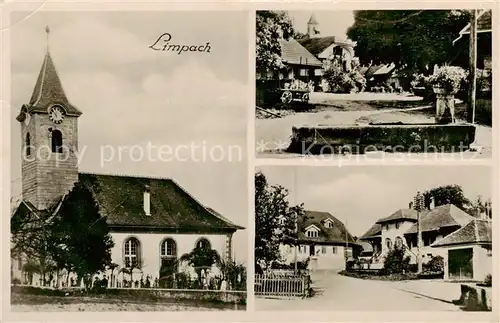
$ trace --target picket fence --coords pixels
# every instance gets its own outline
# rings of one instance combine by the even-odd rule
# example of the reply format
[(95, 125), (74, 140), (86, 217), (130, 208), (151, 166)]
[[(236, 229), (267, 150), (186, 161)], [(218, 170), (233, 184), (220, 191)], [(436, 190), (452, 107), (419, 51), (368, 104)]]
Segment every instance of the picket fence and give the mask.
[(256, 274), (255, 277), (254, 293), (256, 296), (267, 297), (276, 297), (280, 298), (299, 297), (303, 298), (308, 296), (310, 284), (310, 276), (306, 275), (294, 276), (286, 275), (260, 274)]

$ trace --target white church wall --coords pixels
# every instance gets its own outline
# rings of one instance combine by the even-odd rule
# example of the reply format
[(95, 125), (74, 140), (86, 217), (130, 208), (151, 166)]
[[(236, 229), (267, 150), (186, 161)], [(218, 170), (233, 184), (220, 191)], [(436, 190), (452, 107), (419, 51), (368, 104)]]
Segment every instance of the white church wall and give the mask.
[[(125, 242), (128, 238), (135, 237), (140, 241), (141, 247), (141, 252), (142, 266), (141, 270), (135, 270), (133, 280), (138, 279), (142, 276), (150, 275), (153, 279), (159, 275), (160, 265), (160, 258), (161, 244), (165, 239), (170, 238), (176, 242), (177, 252), (177, 258), (179, 258), (184, 254), (191, 252), (194, 248), (197, 241), (202, 238), (206, 239), (211, 243), (211, 248), (217, 251), (221, 257), (224, 257), (226, 252), (226, 235), (222, 234), (201, 235), (199, 234), (174, 234), (152, 233), (110, 233), (115, 244), (111, 251), (112, 261), (119, 265), (117, 271), (124, 266), (123, 249)], [(180, 266), (179, 271), (186, 269)], [(194, 273), (192, 270), (190, 270), (193, 275)]]

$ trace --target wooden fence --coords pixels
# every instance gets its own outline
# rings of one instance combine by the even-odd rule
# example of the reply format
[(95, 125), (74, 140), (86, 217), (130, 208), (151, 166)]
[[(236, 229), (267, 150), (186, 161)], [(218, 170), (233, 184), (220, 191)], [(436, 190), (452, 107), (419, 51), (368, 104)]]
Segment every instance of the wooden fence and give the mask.
[(266, 274), (264, 275), (255, 275), (255, 280), (254, 293), (256, 296), (273, 297), (307, 297), (309, 293), (310, 281), (310, 276), (306, 275), (296, 276), (272, 275)]

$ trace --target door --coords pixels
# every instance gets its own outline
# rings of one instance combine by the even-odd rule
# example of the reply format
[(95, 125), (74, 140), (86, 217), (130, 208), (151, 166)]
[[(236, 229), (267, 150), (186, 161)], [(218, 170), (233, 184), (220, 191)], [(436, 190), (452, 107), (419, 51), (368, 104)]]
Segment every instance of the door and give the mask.
[(448, 250), (448, 262), (449, 278), (456, 280), (469, 280), (473, 278), (473, 248), (463, 248), (465, 249)]

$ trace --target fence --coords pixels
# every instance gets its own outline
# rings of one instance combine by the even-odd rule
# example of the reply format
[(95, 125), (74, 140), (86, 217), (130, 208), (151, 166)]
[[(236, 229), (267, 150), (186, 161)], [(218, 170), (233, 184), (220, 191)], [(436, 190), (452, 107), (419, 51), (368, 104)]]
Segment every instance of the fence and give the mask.
[(255, 275), (255, 281), (254, 292), (256, 296), (289, 297), (307, 297), (309, 293), (310, 283), (310, 276), (306, 275), (296, 276), (272, 275)]

